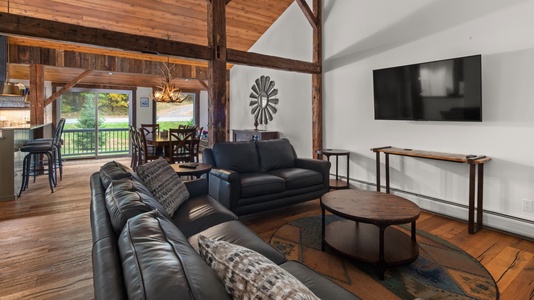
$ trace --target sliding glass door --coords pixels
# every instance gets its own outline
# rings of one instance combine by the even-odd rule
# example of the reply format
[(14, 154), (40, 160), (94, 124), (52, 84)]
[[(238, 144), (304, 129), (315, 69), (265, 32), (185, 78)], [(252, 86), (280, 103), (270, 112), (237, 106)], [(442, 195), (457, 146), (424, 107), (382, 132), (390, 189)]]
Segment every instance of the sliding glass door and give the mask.
[(63, 157), (87, 158), (114, 155), (125, 155), (129, 153), (129, 135), (128, 126), (130, 123), (130, 112), (129, 105), (131, 97), (131, 91), (94, 90), (89, 89), (72, 89), (62, 95), (60, 107), (60, 116), (66, 118), (66, 123), (63, 136), (64, 141), (63, 152)]

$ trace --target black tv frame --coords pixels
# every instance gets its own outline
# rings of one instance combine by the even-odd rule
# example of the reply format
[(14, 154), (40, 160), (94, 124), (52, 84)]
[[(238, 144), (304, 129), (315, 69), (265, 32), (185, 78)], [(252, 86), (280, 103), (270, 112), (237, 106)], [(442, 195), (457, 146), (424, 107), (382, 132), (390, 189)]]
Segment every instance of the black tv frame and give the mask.
[[(378, 69), (373, 70), (374, 114), (375, 120), (439, 121), (464, 122), (482, 122), (482, 78), (481, 55), (466, 56)], [(425, 88), (430, 86), (429, 81), (437, 83), (437, 92)], [(432, 81), (432, 76), (437, 77), (437, 81)]]

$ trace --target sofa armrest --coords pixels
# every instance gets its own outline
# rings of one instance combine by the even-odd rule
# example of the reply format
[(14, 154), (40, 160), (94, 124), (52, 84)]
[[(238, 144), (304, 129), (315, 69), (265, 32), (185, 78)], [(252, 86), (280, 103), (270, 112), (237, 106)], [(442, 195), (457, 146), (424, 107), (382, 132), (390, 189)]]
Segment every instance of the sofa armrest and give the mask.
[(222, 204), (227, 208), (233, 211), (233, 209), (238, 207), (238, 202), (241, 192), (241, 185), (240, 174), (234, 171), (223, 169), (211, 169), (209, 176), (209, 195), (218, 201)]
[(194, 197), (203, 195), (208, 194), (208, 183), (206, 178), (199, 178), (192, 180), (188, 181), (184, 181), (184, 183), (189, 193), (191, 198)]
[(323, 183), (327, 186), (329, 186), (330, 170), (331, 164), (329, 161), (316, 159), (306, 158), (296, 158), (295, 161), (295, 166), (299, 168), (310, 169), (319, 172), (324, 175), (323, 176)]

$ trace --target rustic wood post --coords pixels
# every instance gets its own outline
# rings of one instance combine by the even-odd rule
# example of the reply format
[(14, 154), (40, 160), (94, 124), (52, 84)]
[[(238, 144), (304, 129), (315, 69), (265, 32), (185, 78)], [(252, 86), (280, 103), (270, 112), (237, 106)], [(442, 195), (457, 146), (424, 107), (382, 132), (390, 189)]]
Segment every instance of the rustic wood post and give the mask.
[[(322, 69), (321, 67), (321, 72), (312, 74), (312, 134), (313, 138), (312, 140), (313, 150), (312, 155), (314, 155), (318, 150), (323, 148), (323, 118), (322, 79)], [(313, 0), (313, 9), (315, 16), (315, 26), (313, 26), (313, 62), (322, 67), (322, 1), (320, 0)]]
[[(44, 124), (44, 101), (45, 97), (44, 80), (44, 66), (41, 64), (30, 64), (30, 85), (29, 89), (30, 111), (30, 122), (32, 126)], [(37, 130), (35, 138), (41, 138), (43, 134), (42, 130)]]
[(226, 37), (226, 0), (207, 0), (208, 24), (208, 46), (212, 52), (212, 56), (208, 64), (209, 80), (209, 86), (208, 91), (209, 95), (208, 106), (208, 121), (209, 147), (217, 142), (227, 141), (228, 131), (228, 117), (226, 113), (228, 104), (227, 91), (226, 53), (227, 40)]
[(313, 64), (318, 67), (317, 71), (312, 73), (312, 153), (312, 158), (318, 150), (323, 148), (323, 118), (322, 113), (323, 109), (322, 98), (322, 0), (313, 0), (313, 12), (310, 8), (305, 0), (296, 0), (303, 13), (311, 25), (313, 32)]

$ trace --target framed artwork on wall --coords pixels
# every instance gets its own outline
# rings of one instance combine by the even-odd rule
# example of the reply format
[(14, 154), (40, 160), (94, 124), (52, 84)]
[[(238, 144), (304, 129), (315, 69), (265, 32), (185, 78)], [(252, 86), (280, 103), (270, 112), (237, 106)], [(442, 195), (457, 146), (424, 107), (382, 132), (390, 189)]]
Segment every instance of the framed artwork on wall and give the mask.
[(149, 98), (147, 97), (141, 97), (140, 100), (140, 106), (143, 107), (149, 107)]

